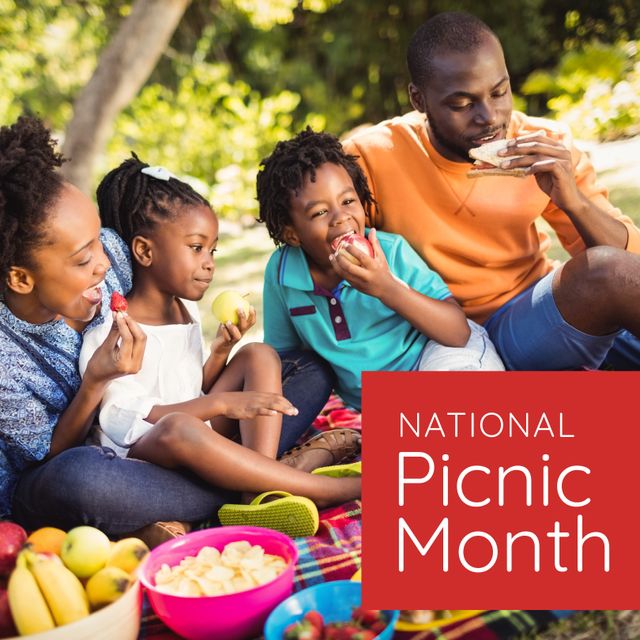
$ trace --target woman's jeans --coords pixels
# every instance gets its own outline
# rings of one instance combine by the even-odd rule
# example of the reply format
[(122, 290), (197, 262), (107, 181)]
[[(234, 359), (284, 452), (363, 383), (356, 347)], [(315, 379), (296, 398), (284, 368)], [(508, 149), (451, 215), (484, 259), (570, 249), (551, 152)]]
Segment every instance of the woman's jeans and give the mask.
[[(65, 530), (83, 524), (94, 526), (113, 536), (133, 531), (152, 522), (176, 520), (194, 522), (213, 518), (221, 504), (238, 499), (235, 494), (208, 485), (190, 473), (172, 471), (145, 461), (117, 457), (111, 449), (93, 446), (82, 446), (66, 450), (48, 461), (25, 471), (20, 478), (13, 498), (13, 518), (29, 529), (47, 525), (60, 527)], [(333, 375), (327, 364), (310, 351), (281, 354), (282, 364), (283, 394), (299, 411), (298, 416), (284, 416), (279, 454), (291, 447), (308, 428), (326, 402), (333, 387)]]

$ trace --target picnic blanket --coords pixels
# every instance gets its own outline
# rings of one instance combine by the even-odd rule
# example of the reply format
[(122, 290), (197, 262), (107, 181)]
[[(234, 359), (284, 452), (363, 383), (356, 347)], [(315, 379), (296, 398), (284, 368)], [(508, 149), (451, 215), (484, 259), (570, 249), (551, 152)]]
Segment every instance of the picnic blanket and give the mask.
[[(296, 539), (299, 555), (294, 581), (294, 592), (315, 584), (331, 580), (350, 579), (360, 567), (361, 549), (361, 502), (355, 501), (320, 512), (320, 527), (314, 536)], [(393, 640), (432, 640), (439, 638), (446, 640), (501, 640), (535, 633), (545, 628), (552, 622), (573, 612), (569, 611), (544, 611), (489, 611), (477, 616), (430, 631), (412, 632), (396, 632)], [(361, 428), (361, 418), (359, 413), (345, 407), (337, 396), (332, 396), (321, 413), (314, 422), (313, 429), (319, 432), (335, 428)], [(145, 598), (143, 603), (142, 623), (139, 638), (150, 640), (174, 640), (179, 637), (172, 633), (154, 614)]]

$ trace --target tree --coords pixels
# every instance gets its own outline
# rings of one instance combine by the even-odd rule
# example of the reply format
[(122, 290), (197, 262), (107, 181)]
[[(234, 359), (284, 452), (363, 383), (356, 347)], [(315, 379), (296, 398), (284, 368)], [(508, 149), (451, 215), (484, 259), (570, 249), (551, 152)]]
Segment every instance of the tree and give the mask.
[(94, 163), (97, 155), (101, 153), (111, 133), (114, 119), (133, 99), (149, 77), (166, 47), (191, 0), (136, 0), (129, 15), (123, 22), (102, 54), (93, 76), (80, 93), (74, 103), (72, 118), (67, 126), (63, 154), (71, 160), (63, 165), (64, 177), (86, 192), (90, 190)]

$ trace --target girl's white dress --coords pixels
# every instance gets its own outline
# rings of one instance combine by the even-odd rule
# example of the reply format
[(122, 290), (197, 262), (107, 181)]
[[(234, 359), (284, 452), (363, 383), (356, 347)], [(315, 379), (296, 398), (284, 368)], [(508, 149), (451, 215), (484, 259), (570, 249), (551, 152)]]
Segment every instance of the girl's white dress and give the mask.
[[(150, 325), (139, 325), (148, 337), (141, 369), (138, 373), (117, 378), (108, 384), (99, 410), (99, 444), (112, 448), (120, 457), (126, 457), (130, 447), (155, 425), (145, 420), (154, 405), (172, 404), (194, 399), (202, 395), (202, 369), (206, 356), (197, 304), (191, 301), (181, 300), (193, 320), (188, 324), (154, 326)], [(111, 327), (112, 322), (110, 316), (103, 324), (85, 333), (79, 364), (82, 376), (89, 360), (98, 347), (103, 343)]]

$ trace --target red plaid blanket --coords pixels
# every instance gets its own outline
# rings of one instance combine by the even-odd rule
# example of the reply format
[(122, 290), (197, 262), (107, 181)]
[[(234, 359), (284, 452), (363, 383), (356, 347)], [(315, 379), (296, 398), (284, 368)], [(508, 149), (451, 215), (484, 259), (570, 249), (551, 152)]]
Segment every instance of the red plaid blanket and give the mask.
[[(361, 503), (357, 501), (321, 512), (320, 528), (315, 536), (296, 539), (299, 555), (294, 584), (295, 592), (314, 584), (331, 580), (350, 579), (360, 566), (361, 548)], [(446, 626), (436, 630), (417, 633), (397, 632), (393, 640), (433, 640), (438, 637), (447, 640), (491, 640), (512, 638), (535, 633), (557, 619), (572, 612), (534, 611), (488, 611), (479, 616)], [(335, 428), (361, 428), (360, 414), (345, 407), (337, 396), (332, 397), (312, 426), (319, 432)], [(152, 640), (173, 640), (178, 637), (165, 627), (153, 613), (145, 599), (140, 637)]]

